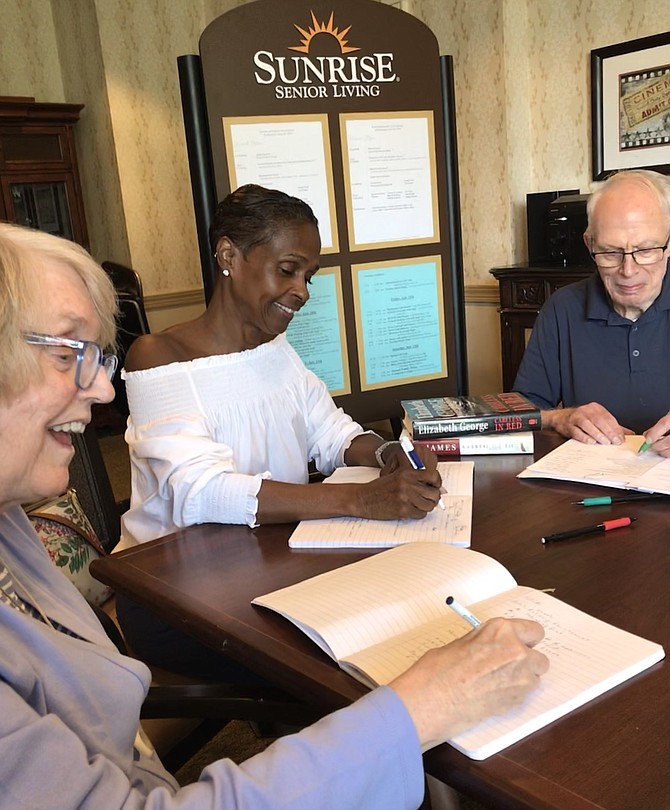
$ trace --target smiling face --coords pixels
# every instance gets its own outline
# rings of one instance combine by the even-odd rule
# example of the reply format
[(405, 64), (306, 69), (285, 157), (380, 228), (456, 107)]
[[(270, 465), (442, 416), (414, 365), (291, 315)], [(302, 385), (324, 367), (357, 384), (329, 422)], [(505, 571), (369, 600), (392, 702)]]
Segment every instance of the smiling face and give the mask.
[[(639, 248), (662, 246), (667, 240), (670, 230), (670, 222), (664, 213), (656, 196), (651, 189), (631, 180), (618, 182), (602, 194), (592, 215), (590, 228), (591, 236), (586, 242), (592, 252), (616, 250), (631, 251)], [(626, 256), (623, 264), (616, 268), (597, 268), (615, 310), (624, 317), (635, 319), (651, 305), (660, 292), (665, 274), (670, 247), (664, 251), (662, 259), (654, 264), (641, 266), (635, 263), (632, 256)]]
[[(56, 352), (32, 345), (29, 350), (36, 353), (39, 371), (24, 390), (8, 396), (0, 405), (0, 438), (3, 450), (3, 461), (0, 467), (0, 512), (12, 505), (28, 503), (60, 494), (68, 485), (68, 467), (74, 453), (71, 436), (72, 431), (81, 432), (91, 417), (92, 403), (112, 401), (114, 390), (102, 369), (90, 388), (84, 391), (77, 388), (74, 382), (75, 369), (70, 351)], [(41, 262), (35, 262), (35, 273), (39, 273), (39, 294), (43, 307), (36, 323), (26, 324), (28, 330), (76, 339), (98, 341), (100, 325), (87, 289), (75, 270), (60, 262), (52, 260)]]
[(250, 249), (245, 258), (237, 247), (225, 237), (220, 240), (218, 250), (223, 256), (230, 274), (226, 281), (229, 299), (234, 308), (233, 316), (241, 329), (241, 349), (253, 348), (272, 339), (286, 330), (294, 315), (309, 299), (308, 285), (319, 266), (320, 240), (317, 227), (309, 223), (300, 223), (283, 227), (269, 242)]

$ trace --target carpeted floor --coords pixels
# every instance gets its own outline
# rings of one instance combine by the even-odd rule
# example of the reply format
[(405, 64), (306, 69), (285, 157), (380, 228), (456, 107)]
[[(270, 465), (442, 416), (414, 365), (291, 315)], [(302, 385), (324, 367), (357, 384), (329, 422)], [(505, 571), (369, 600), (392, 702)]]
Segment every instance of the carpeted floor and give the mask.
[(183, 786), (197, 780), (202, 770), (210, 763), (222, 758), (228, 758), (238, 763), (263, 750), (273, 742), (273, 738), (258, 738), (245, 721), (232, 721), (174, 774), (179, 784)]

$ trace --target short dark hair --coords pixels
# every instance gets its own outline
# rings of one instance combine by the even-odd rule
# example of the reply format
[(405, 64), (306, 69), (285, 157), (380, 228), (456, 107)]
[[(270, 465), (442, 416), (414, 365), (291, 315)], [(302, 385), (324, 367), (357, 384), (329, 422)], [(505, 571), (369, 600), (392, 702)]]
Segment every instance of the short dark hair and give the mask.
[(214, 253), (220, 239), (226, 236), (239, 248), (244, 256), (254, 247), (270, 242), (281, 227), (298, 223), (313, 224), (318, 230), (318, 221), (310, 206), (303, 201), (278, 190), (265, 188), (255, 184), (247, 184), (226, 196), (217, 206), (209, 231), (210, 243)]

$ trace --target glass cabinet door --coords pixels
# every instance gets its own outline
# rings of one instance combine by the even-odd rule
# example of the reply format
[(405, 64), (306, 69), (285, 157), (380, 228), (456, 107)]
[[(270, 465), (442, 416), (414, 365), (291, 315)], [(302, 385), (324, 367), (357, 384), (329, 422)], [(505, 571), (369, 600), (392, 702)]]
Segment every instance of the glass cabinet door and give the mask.
[(24, 174), (4, 177), (0, 179), (3, 200), (7, 220), (17, 224), (37, 229), (82, 243), (82, 236), (77, 225), (76, 198), (71, 177), (64, 173), (57, 173), (50, 176), (44, 176)]
[(73, 239), (73, 232), (68, 202), (67, 187), (64, 181), (57, 182), (10, 182), (9, 186), (14, 214), (13, 221), (18, 224), (34, 228), (69, 239)]

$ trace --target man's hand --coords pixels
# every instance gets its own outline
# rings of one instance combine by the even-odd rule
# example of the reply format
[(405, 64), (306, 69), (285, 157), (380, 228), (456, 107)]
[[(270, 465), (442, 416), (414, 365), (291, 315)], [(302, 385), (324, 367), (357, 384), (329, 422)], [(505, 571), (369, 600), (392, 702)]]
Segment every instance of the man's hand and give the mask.
[(520, 703), (528, 693), (539, 685), (540, 677), (549, 669), (549, 662), (545, 655), (532, 648), (544, 637), (543, 627), (533, 621), (497, 618), (486, 622), (463, 637), (443, 647), (431, 650), (390, 684), (403, 700), (413, 720), (423, 747), (452, 737), (490, 716), (504, 713)]
[[(542, 412), (542, 429), (549, 428), (568, 438), (572, 438), (584, 443), (592, 444), (619, 445), (623, 443), (625, 435), (632, 435), (633, 431), (620, 425), (612, 414), (595, 401), (582, 406), (552, 410)], [(670, 441), (667, 446), (670, 452)]]
[(664, 416), (653, 426), (644, 432), (645, 441), (650, 444), (653, 451), (664, 457), (670, 457), (670, 412)]

